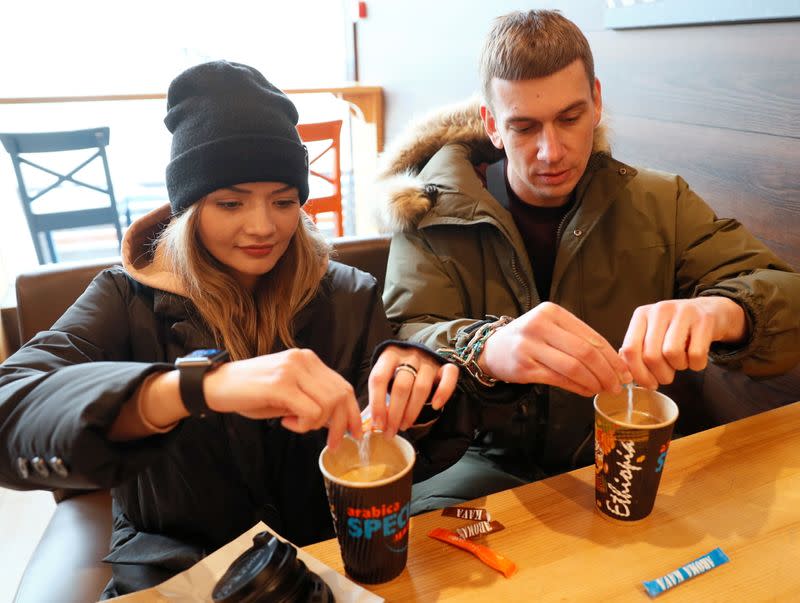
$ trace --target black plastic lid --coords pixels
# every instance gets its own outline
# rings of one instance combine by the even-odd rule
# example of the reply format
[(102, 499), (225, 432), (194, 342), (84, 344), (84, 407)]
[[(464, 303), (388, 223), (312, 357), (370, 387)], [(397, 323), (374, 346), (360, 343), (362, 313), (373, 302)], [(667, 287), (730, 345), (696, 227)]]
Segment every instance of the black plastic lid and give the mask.
[(254, 544), (234, 561), (217, 583), (212, 593), (214, 603), (260, 603), (265, 602), (284, 603), (295, 603), (314, 600), (323, 602), (334, 601), (329, 588), (316, 574), (310, 571), (302, 561), (297, 559), (296, 550), (292, 545), (282, 542), (267, 531), (256, 534), (253, 540)]

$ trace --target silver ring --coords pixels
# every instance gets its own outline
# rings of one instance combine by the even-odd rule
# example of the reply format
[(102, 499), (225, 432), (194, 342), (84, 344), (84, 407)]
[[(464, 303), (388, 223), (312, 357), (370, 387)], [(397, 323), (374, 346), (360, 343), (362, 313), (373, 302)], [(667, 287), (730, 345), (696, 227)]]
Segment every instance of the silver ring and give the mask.
[(417, 377), (418, 371), (415, 367), (409, 364), (405, 363), (400, 363), (395, 369), (394, 374), (395, 378), (400, 371), (405, 371), (411, 373), (414, 379)]

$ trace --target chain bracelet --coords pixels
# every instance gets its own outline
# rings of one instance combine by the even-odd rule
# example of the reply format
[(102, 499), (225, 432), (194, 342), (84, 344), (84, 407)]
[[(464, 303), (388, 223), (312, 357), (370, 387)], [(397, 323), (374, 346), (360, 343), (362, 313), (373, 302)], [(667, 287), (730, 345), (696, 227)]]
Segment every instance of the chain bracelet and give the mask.
[(497, 317), (491, 316), (497, 319), (492, 322), (484, 324), (476, 330), (468, 342), (463, 346), (456, 346), (452, 348), (439, 348), (437, 352), (452, 362), (462, 367), (484, 387), (493, 387), (498, 381), (484, 372), (479, 366), (478, 361), (488, 339), (499, 328), (511, 322), (513, 318), (506, 316)]

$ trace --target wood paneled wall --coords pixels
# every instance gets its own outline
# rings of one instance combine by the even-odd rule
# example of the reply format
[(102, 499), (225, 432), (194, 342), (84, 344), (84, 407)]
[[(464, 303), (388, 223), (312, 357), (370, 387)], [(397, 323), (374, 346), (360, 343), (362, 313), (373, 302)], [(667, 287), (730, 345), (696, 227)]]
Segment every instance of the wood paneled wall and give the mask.
[(773, 23), (589, 32), (601, 80), (614, 153), (622, 161), (681, 174), (720, 216), (736, 217), (795, 268), (800, 268), (800, 55), (800, 22)]

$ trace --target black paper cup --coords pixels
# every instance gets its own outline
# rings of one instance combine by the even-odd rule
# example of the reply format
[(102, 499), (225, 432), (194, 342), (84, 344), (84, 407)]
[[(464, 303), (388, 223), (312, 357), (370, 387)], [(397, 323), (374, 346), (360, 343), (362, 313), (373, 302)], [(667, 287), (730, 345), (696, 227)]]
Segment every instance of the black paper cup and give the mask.
[[(412, 480), (412, 469), (415, 459), (415, 451), (407, 441), (398, 436), (388, 441), (379, 433), (365, 433), (371, 470), (362, 471), (357, 441), (347, 436), (335, 451), (325, 448), (320, 455), (319, 464), (323, 477), (344, 566), (348, 575), (359, 583), (375, 584), (390, 580), (403, 572), (407, 559), (410, 501)], [(359, 481), (354, 473), (362, 473), (361, 477), (378, 478), (372, 481)]]
[(619, 521), (630, 522), (641, 520), (649, 515), (653, 508), (669, 446), (674, 425), (678, 415), (678, 408), (674, 401), (661, 393), (641, 388), (633, 387), (633, 416), (628, 415), (628, 391), (626, 387), (620, 394), (601, 393), (594, 397), (595, 419), (595, 496), (597, 509), (605, 516)]

